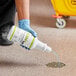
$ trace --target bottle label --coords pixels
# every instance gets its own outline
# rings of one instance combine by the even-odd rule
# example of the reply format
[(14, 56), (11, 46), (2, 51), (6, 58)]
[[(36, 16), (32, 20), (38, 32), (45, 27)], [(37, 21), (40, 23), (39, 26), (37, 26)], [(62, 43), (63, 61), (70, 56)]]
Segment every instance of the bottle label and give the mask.
[(24, 46), (29, 47), (27, 48), (31, 49), (34, 43), (35, 39), (32, 35), (32, 34), (19, 28), (15, 26), (13, 26), (10, 31), (8, 37), (9, 40), (15, 42), (17, 42)]
[(9, 37), (10, 35), (10, 41), (12, 41), (22, 43), (23, 41), (23, 39), (27, 32), (26, 32), (19, 28), (15, 26), (13, 28), (12, 26), (12, 30), (11, 28), (9, 35), (10, 33)]
[(27, 33), (27, 34), (24, 38), (22, 45), (28, 47), (30, 50), (33, 45), (35, 40), (35, 39), (30, 33)]

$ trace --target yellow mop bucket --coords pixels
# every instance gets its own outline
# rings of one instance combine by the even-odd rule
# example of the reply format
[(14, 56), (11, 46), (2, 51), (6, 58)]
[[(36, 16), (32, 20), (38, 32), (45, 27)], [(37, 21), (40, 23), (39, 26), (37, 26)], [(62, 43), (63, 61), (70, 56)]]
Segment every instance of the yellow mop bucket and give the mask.
[(66, 25), (66, 19), (65, 21), (64, 16), (65, 18), (69, 18), (69, 16), (76, 16), (76, 0), (51, 0), (53, 6), (55, 11), (56, 11), (56, 15), (53, 15), (53, 17), (57, 18), (56, 26), (59, 28), (64, 28)]

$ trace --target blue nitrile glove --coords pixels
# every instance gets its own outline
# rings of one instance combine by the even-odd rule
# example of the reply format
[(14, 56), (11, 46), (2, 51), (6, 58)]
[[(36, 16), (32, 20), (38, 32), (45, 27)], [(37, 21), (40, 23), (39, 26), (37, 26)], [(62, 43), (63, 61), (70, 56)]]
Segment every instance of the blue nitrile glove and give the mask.
[(19, 28), (20, 28), (29, 32), (35, 37), (37, 37), (37, 33), (30, 27), (30, 20), (28, 19), (21, 19), (23, 20), (19, 20)]
[[(21, 19), (23, 20), (19, 20), (19, 28), (20, 28), (31, 33), (34, 37), (37, 37), (37, 33), (30, 27), (30, 20), (28, 19)], [(25, 46), (21, 45), (22, 47), (28, 50), (31, 50)]]

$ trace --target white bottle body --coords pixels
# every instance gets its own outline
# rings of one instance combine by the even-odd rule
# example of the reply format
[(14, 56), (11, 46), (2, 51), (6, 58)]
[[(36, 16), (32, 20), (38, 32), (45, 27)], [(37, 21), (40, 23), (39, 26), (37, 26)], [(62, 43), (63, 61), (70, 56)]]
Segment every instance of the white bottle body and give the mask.
[(17, 27), (16, 26), (12, 26), (12, 27), (9, 32), (7, 38), (9, 40), (14, 42), (18, 42), (18, 43), (31, 49), (35, 49), (33, 48), (37, 49), (50, 52), (51, 50), (52, 52), (52, 49), (42, 42), (38, 40), (38, 39), (33, 37), (32, 34)]

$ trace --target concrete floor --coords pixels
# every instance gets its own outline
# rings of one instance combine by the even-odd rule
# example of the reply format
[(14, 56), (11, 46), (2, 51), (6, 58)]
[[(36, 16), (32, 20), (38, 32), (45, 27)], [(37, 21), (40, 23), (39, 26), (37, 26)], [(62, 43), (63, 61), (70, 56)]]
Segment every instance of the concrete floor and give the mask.
[(76, 74), (76, 23), (75, 19), (76, 19), (75, 17), (72, 17), (68, 20), (67, 27), (63, 29), (57, 29), (55, 26), (55, 19), (51, 18), (51, 16), (54, 12), (55, 13), (53, 9), (52, 8), (51, 4), (49, 0), (31, 0), (31, 6), (30, 10), (31, 14), (31, 27), (36, 30), (38, 34), (38, 38), (42, 41), (46, 43), (54, 49), (52, 50), (54, 50), (58, 53), (61, 60), (61, 62), (65, 63), (66, 65), (65, 67), (58, 69), (60, 68), (51, 68), (51, 67), (49, 68), (45, 65), (50, 62), (57, 61), (55, 57), (52, 53), (48, 53), (37, 50), (26, 51), (25, 49), (20, 47), (19, 44), (16, 43), (11, 46), (6, 47), (0, 46), (0, 76), (75, 76)]

